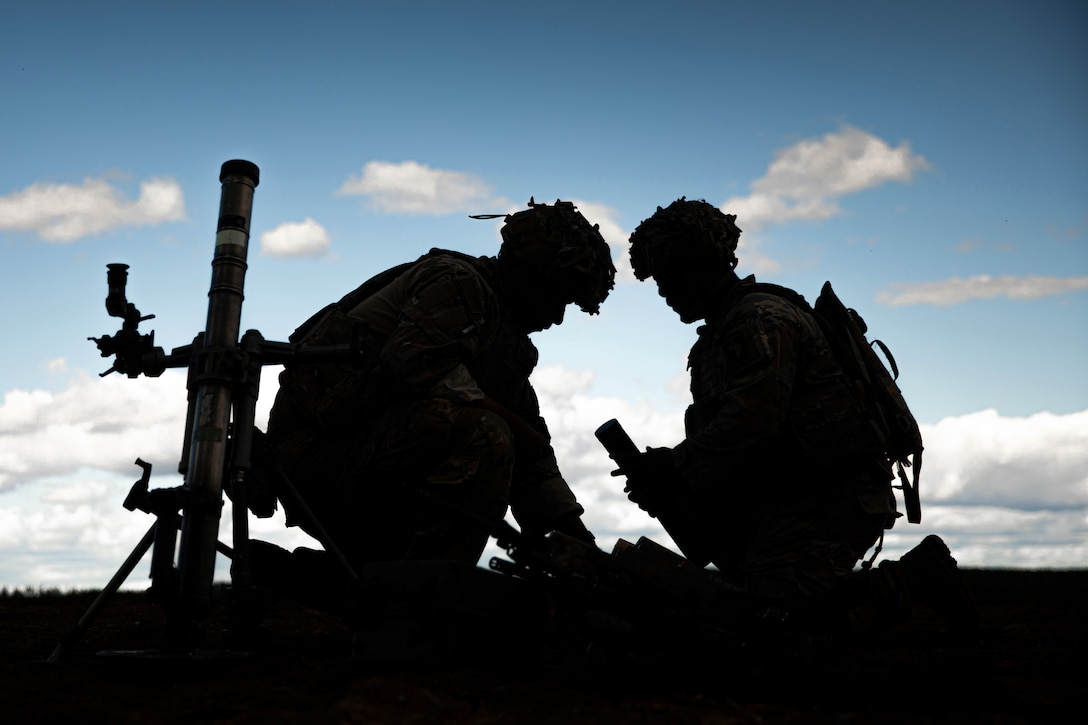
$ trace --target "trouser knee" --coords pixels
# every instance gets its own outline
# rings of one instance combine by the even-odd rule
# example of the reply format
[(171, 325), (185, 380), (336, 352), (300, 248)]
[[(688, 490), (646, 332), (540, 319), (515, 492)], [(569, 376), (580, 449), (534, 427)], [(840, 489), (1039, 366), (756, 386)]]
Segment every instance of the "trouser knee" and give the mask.
[(414, 484), (422, 491), (423, 500), (413, 519), (412, 542), (405, 557), (411, 559), (452, 559), (475, 562), (481, 555), (493, 527), (501, 521), (508, 507), (510, 483), (513, 467), (513, 440), (507, 424), (495, 414), (475, 408), (464, 407), (451, 412), (449, 433), (442, 454), (436, 464)]

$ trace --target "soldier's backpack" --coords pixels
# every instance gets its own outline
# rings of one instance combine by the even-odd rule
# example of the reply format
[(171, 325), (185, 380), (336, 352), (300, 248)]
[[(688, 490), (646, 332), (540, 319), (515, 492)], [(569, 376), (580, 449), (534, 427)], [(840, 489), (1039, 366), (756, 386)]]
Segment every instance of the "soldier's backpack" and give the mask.
[[(866, 336), (868, 329), (863, 319), (854, 309), (846, 307), (826, 281), (814, 305), (809, 305), (802, 296), (786, 288), (771, 284), (757, 283), (751, 285), (750, 292), (766, 292), (783, 297), (813, 314), (829, 342), (836, 359), (855, 384), (861, 404), (870, 411), (884, 438), (888, 457), (895, 463), (909, 523), (919, 523), (922, 518), (918, 486), (922, 461), (923, 443), (918, 424), (896, 382), (900, 372), (889, 349), (881, 340), (869, 340)], [(879, 347), (892, 370), (886, 366), (873, 347)], [(904, 468), (913, 468), (913, 477), (909, 480)]]
[[(832, 288), (830, 282), (825, 282), (814, 306), (815, 315), (829, 340), (839, 362), (854, 379), (863, 381), (865, 391), (870, 395), (887, 440), (889, 458), (896, 463), (909, 523), (920, 523), (921, 511), (918, 486), (922, 462), (923, 442), (917, 422), (896, 382), (899, 371), (889, 348), (879, 339), (869, 340), (866, 336), (868, 329), (863, 319), (854, 309), (845, 307)], [(879, 347), (891, 368), (886, 367), (873, 347)], [(913, 467), (912, 481), (908, 481), (904, 467)]]

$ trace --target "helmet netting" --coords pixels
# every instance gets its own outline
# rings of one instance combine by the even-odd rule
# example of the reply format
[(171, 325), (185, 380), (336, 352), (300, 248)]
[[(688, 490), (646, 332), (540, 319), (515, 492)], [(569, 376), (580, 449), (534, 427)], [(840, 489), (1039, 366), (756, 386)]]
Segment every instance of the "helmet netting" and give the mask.
[(630, 257), (633, 271), (638, 279), (644, 280), (653, 275), (655, 271), (680, 260), (709, 263), (724, 259), (732, 269), (738, 262), (735, 253), (741, 232), (735, 223), (736, 215), (726, 214), (716, 207), (702, 200), (689, 201), (682, 197), (665, 208), (658, 207), (656, 212), (637, 227), (630, 237)]
[(528, 267), (541, 276), (545, 283), (570, 291), (574, 300), (584, 312), (595, 314), (614, 285), (615, 269), (611, 257), (611, 251), (596, 225), (591, 225), (572, 203), (558, 200), (554, 205), (539, 204), (530, 198), (529, 209), (506, 216), (501, 232), (503, 242), (499, 254), (499, 260), (516, 262), (519, 266)]

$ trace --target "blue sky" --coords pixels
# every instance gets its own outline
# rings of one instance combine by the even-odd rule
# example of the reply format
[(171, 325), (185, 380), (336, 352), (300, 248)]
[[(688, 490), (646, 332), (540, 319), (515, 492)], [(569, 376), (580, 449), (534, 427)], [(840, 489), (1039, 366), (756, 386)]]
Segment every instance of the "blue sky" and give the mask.
[[(105, 581), (149, 523), (120, 507), (139, 456), (156, 463), (156, 484), (173, 486), (185, 395), (179, 375), (136, 381), (96, 376), (109, 365), (86, 338), (115, 332), (119, 321), (104, 313), (106, 263), (130, 264), (128, 299), (156, 319), (143, 324), (166, 349), (186, 344), (203, 328), (222, 161), (240, 157), (260, 165), (243, 325), (282, 340), (309, 314), (380, 270), (437, 246), (486, 255), (498, 250), (497, 225), (467, 215), (523, 209), (527, 200), (573, 199), (613, 245), (621, 280), (597, 317), (570, 311), (563, 326), (536, 335), (542, 366), (536, 380), (563, 467), (602, 542), (662, 532), (619, 494), (591, 431), (616, 416), (647, 446), (677, 443), (686, 399), (685, 355), (696, 334), (626, 270), (626, 236), (657, 207), (682, 196), (705, 199), (739, 216), (741, 271), (792, 287), (812, 299), (827, 278), (896, 354), (902, 386), (926, 434), (922, 526), (896, 526), (886, 549), (894, 555), (932, 531), (945, 535), (961, 562), (982, 566), (1084, 566), (1088, 557), (1088, 138), (1087, 11), (1081, 2), (580, 3), (438, 2), (168, 4), (47, 2), (6, 6), (0, 15), (0, 133), (0, 295), (5, 352), (0, 378), (0, 585), (92, 586)], [(301, 541), (272, 520), (266, 538)], [(262, 405), (265, 412), (274, 391), (274, 371), (267, 372)]]

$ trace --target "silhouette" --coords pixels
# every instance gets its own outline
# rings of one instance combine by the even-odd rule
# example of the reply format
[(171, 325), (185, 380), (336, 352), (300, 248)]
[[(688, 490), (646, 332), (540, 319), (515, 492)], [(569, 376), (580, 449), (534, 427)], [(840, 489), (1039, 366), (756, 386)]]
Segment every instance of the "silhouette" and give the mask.
[[(702, 565), (712, 563), (750, 595), (780, 603), (808, 627), (851, 633), (883, 628), (904, 620), (914, 603), (928, 605), (947, 617), (955, 632), (971, 632), (978, 625), (973, 599), (943, 541), (932, 535), (900, 560), (869, 569), (870, 558), (856, 574), (854, 569), (882, 538), (898, 519), (893, 484), (890, 432), (872, 401), (856, 393), (858, 386), (812, 308), (794, 291), (736, 275), (736, 249), (741, 233), (735, 218), (705, 202), (680, 199), (643, 221), (631, 236), (631, 265), (639, 280), (654, 279), (659, 293), (685, 323), (704, 321), (689, 356), (692, 402), (685, 414), (685, 439), (676, 446), (616, 457), (631, 500), (661, 521), (690, 560)], [(902, 477), (909, 504), (917, 491)]]
[[(498, 256), (475, 258), (441, 248), (378, 275), (308, 319), (289, 339), (300, 346), (354, 343), (362, 351), (356, 363), (287, 364), (270, 417), (266, 438), (278, 461), (329, 536), (359, 571), (368, 562), (443, 560), (476, 564), (491, 529), (502, 521), (508, 506), (525, 534), (540, 535), (554, 530), (591, 543), (594, 538), (580, 519), (584, 511), (560, 473), (529, 377), (539, 356), (528, 334), (561, 323), (570, 303), (593, 315), (613, 287), (615, 271), (607, 243), (570, 202), (539, 204), (530, 199), (529, 209), (506, 216)], [(255, 541), (254, 577), (282, 590), (305, 593), (320, 588), (329, 571), (320, 552), (300, 548), (292, 554)], [(310, 519), (284, 501), (288, 524), (310, 531)]]

